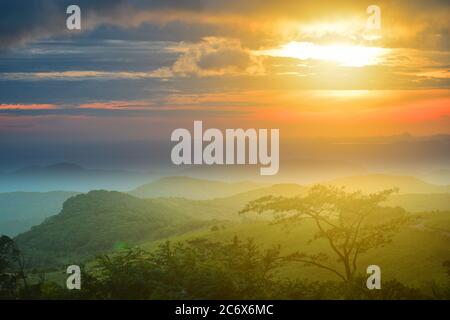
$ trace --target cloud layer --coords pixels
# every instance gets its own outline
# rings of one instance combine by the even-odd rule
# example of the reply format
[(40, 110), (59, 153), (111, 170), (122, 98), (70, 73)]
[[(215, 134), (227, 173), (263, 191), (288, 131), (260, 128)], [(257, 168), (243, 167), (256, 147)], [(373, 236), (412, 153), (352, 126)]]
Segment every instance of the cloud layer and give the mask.
[(343, 0), (336, 1), (202, 0), (129, 0), (76, 1), (82, 11), (82, 31), (66, 31), (66, 7), (75, 2), (67, 0), (1, 0), (0, 5), (0, 104), (1, 126), (19, 131), (26, 127), (27, 131), (61, 133), (61, 137), (75, 133), (118, 137), (122, 135), (132, 137), (146, 137), (146, 133), (188, 124), (197, 118), (207, 119), (209, 125), (282, 126), (289, 135), (313, 135), (369, 134), (397, 133), (407, 131), (422, 133), (448, 132), (449, 124), (450, 50), (449, 45), (449, 1), (399, 1), (381, 0), (376, 2), (382, 9), (382, 29), (375, 35), (368, 34), (365, 28), (367, 16), (366, 9), (372, 2)]
[[(83, 32), (94, 33), (98, 31), (94, 36), (110, 38), (121, 36), (130, 37), (134, 36), (154, 41), (181, 40), (198, 40), (207, 36), (239, 38), (246, 45), (264, 45), (275, 44), (287, 37), (296, 37), (308, 41), (312, 37), (324, 40), (331, 37), (352, 38), (358, 37), (364, 28), (367, 15), (365, 11), (370, 2), (365, 3), (339, 0), (332, 3), (322, 0), (301, 2), (292, 0), (283, 1), (255, 0), (242, 1), (196, 0), (185, 1), (175, 0), (153, 0), (149, 1), (137, 0), (101, 0), (97, 1), (81, 0), (76, 2), (82, 9)], [(448, 1), (431, 0), (427, 1), (383, 1), (376, 2), (382, 8), (384, 44), (389, 47), (418, 47), (448, 50), (449, 46), (449, 35), (448, 16), (450, 11)], [(66, 9), (74, 1), (64, 0), (2, 0), (0, 4), (0, 47), (6, 48), (20, 44), (30, 40), (58, 35), (74, 36), (65, 29)], [(327, 28), (330, 22), (342, 24), (340, 28)], [(321, 29), (311, 29), (312, 22), (321, 25)], [(102, 26), (108, 26), (114, 28), (99, 30)], [(140, 28), (150, 32), (134, 32)], [(129, 29), (135, 29), (130, 34)]]

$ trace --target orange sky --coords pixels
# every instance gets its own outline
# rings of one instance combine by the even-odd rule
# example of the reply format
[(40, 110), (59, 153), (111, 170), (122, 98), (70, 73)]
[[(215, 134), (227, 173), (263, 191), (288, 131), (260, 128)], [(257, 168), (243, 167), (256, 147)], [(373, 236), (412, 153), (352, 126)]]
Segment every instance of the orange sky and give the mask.
[[(8, 40), (8, 51), (0, 51), (0, 58), (8, 68), (0, 69), (0, 82), (9, 89), (0, 92), (0, 128), (10, 133), (31, 132), (45, 136), (63, 136), (71, 135), (89, 137), (107, 136), (124, 139), (167, 138), (168, 131), (181, 126), (190, 126), (193, 120), (201, 120), (209, 127), (235, 127), (280, 128), (282, 137), (292, 138), (310, 136), (365, 136), (410, 133), (415, 135), (450, 134), (450, 96), (449, 4), (443, 1), (378, 1), (381, 14), (381, 29), (373, 30), (367, 27), (369, 2), (361, 1), (245, 1), (231, 1), (200, 2), (187, 1), (182, 6), (176, 2), (164, 6), (148, 3), (136, 8), (111, 1), (111, 9), (86, 15), (85, 29), (74, 35), (54, 27), (53, 11), (37, 26), (17, 34), (13, 30), (0, 36)], [(15, 66), (7, 64), (20, 54)], [(19, 22), (22, 16), (20, 10), (14, 14)], [(95, 34), (101, 26), (107, 29)]]

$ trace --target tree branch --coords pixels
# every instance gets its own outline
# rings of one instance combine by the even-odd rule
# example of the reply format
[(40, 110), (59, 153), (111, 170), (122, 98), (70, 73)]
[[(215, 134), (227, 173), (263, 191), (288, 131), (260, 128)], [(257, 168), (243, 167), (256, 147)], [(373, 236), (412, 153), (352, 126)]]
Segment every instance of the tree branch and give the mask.
[(318, 267), (329, 271), (335, 274), (341, 278), (342, 280), (346, 281), (346, 279), (341, 273), (336, 270), (332, 268), (319, 263), (314, 261), (302, 259), (300, 258), (289, 258), (290, 261), (294, 261), (304, 263), (311, 264)]

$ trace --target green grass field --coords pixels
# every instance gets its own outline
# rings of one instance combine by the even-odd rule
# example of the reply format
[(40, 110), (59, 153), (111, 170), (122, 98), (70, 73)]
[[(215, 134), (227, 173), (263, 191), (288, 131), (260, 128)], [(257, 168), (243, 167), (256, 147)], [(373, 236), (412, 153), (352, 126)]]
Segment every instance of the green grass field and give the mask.
[[(447, 283), (447, 276), (441, 263), (450, 258), (450, 249), (449, 245), (450, 235), (450, 212), (435, 212), (431, 213), (415, 214), (417, 218), (413, 225), (405, 227), (395, 236), (392, 243), (362, 255), (358, 267), (361, 273), (365, 275), (365, 270), (368, 265), (375, 264), (381, 266), (383, 279), (396, 279), (411, 286), (429, 288), (432, 281), (443, 285)], [(316, 229), (311, 222), (305, 221), (299, 225), (289, 226), (275, 224), (265, 221), (254, 221), (243, 223), (232, 223), (224, 224), (225, 228), (213, 231), (209, 228), (205, 228), (179, 236), (140, 245), (145, 249), (153, 249), (159, 244), (167, 240), (176, 242), (189, 240), (197, 238), (205, 238), (215, 241), (229, 241), (235, 236), (245, 239), (252, 238), (262, 247), (270, 247), (279, 244), (284, 254), (300, 251), (311, 253), (324, 252), (330, 254), (330, 250), (324, 240), (319, 240), (308, 243)], [(314, 280), (337, 280), (336, 276), (327, 271), (312, 267), (307, 267), (300, 264), (294, 264), (279, 271), (279, 277), (300, 278)]]

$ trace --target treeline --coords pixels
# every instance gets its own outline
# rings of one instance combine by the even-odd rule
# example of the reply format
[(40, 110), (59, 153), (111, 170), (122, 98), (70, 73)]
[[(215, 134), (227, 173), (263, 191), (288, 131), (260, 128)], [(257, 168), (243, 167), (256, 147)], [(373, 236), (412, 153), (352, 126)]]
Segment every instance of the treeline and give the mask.
[[(251, 240), (242, 241), (236, 237), (230, 242), (213, 242), (206, 240), (196, 240), (175, 244), (168, 242), (162, 244), (155, 250), (150, 252), (136, 248), (124, 250), (116, 254), (99, 256), (90, 268), (82, 268), (82, 290), (69, 290), (55, 282), (39, 279), (32, 282), (20, 267), (20, 253), (10, 238), (2, 237), (0, 251), (0, 298), (5, 299), (450, 299), (449, 288), (433, 288), (432, 294), (426, 294), (417, 289), (409, 287), (395, 280), (383, 281), (382, 290), (366, 290), (365, 279), (357, 276), (351, 281), (335, 281), (313, 282), (305, 280), (288, 280), (277, 278), (278, 270), (294, 262), (280, 255), (280, 247), (262, 250)], [(446, 261), (445, 265), (450, 278), (450, 263)]]

